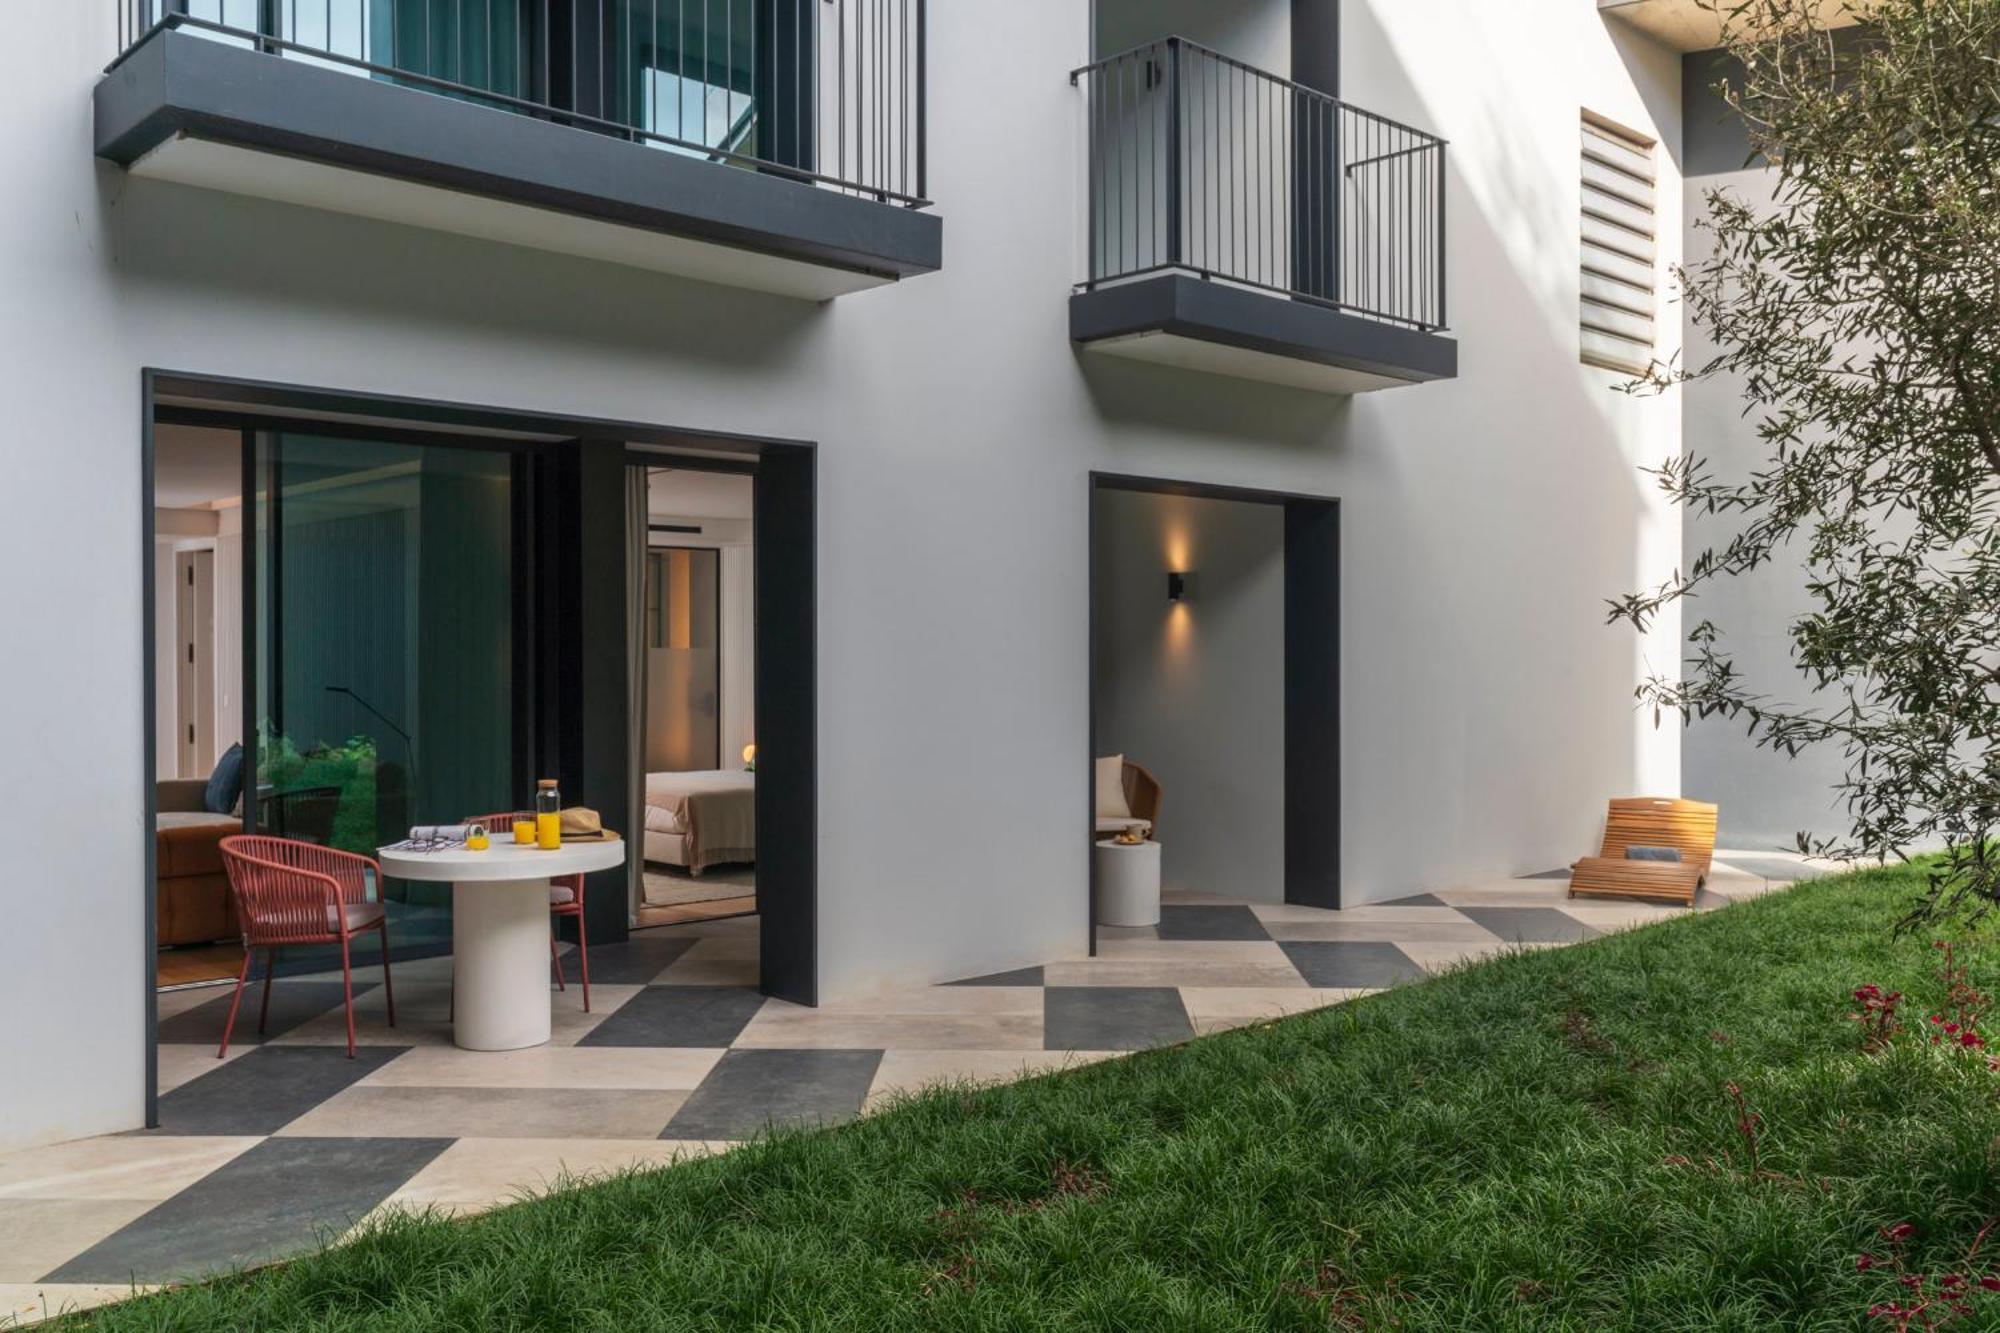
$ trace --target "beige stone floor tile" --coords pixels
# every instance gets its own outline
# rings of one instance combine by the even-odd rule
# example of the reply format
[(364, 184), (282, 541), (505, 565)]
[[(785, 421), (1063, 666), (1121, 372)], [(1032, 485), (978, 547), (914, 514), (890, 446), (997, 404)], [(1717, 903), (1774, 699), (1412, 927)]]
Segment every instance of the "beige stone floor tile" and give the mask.
[(161, 1201), (188, 1187), (261, 1141), (257, 1136), (199, 1136), (123, 1135), (77, 1140), (0, 1156), (0, 1214), (4, 1214), (14, 1200), (31, 1199)]
[(1252, 964), (1284, 959), (1282, 951), (1274, 942), (1262, 940), (1209, 940), (1107, 939), (1100, 937), (1095, 962), (1241, 963)]
[(455, 1213), (477, 1212), (547, 1192), (565, 1183), (581, 1183), (635, 1168), (665, 1167), (728, 1149), (729, 1144), (652, 1139), (461, 1138), (390, 1195), (376, 1211), (434, 1208)]
[[(856, 993), (823, 1002), (816, 1010), (807, 1010), (824, 1015), (886, 1016), (895, 1015), (922, 1016), (1023, 1014), (1040, 1016), (1043, 1005), (1039, 986), (981, 986), (947, 985), (943, 986), (913, 986)], [(775, 1000), (766, 1007), (765, 1013), (788, 1013), (802, 1008)]]
[(1040, 1049), (1043, 1042), (1043, 1019), (1039, 1009), (1032, 1014), (914, 1016), (910, 1015), (826, 1015), (775, 1002), (767, 1005), (747, 1024), (733, 1045), (739, 1048), (861, 1049), (874, 1048), (907, 1048), (937, 1050)]
[(704, 985), (757, 986), (759, 979), (759, 966), (757, 958), (705, 958), (685, 955), (667, 968), (656, 980), (658, 984), (677, 985)]
[(1560, 910), (1575, 919), (1600, 931), (1610, 932), (1670, 919), (1688, 914), (1691, 909), (1677, 906), (1664, 906), (1642, 903), (1618, 903), (1605, 899), (1578, 899), (1564, 904)]
[[(163, 1095), (254, 1050), (255, 1046), (239, 1042), (231, 1045), (225, 1056), (218, 1058), (218, 1045), (204, 1043), (199, 1045), (162, 1043), (156, 1049), (158, 1053), (158, 1093)], [(251, 1024), (254, 1028), (254, 1013)]]
[(66, 1262), (157, 1205), (157, 1200), (88, 1198), (62, 1199), (11, 1198), (0, 1204), (0, 1283), (29, 1283)]
[(1266, 926), (1274, 941), (1355, 941), (1400, 942), (1404, 941), (1484, 943), (1497, 941), (1498, 937), (1469, 919), (1461, 917), (1452, 922), (1406, 922), (1388, 921), (1272, 922)]
[(361, 1080), (357, 1086), (389, 1087), (692, 1090), (710, 1073), (723, 1054), (722, 1049), (559, 1046), (549, 1045), (518, 1050), (491, 1052), (432, 1047), (412, 1049)]
[[(396, 996), (397, 1023), (392, 1027), (387, 1023), (386, 1002), (378, 989), (356, 998), (356, 1044), (443, 1047), (453, 1046), (449, 987), (434, 982), (418, 986), (398, 986)], [(592, 985), (592, 1011), (583, 1012), (580, 985), (573, 981), (566, 992), (550, 988), (552, 1045), (573, 1045), (642, 989), (635, 985)], [(271, 1040), (272, 1045), (344, 1045), (346, 1038), (344, 1013), (337, 1007)]]
[(755, 934), (738, 933), (700, 937), (677, 961), (757, 960), (759, 956), (760, 940)]
[(1016, 1050), (894, 1050), (886, 1050), (866, 1100), (865, 1109), (877, 1109), (898, 1097), (940, 1083), (998, 1084), (1068, 1068), (1075, 1068), (1126, 1053), (1122, 1052)]
[(1456, 943), (1411, 943), (1400, 947), (1411, 960), (1428, 971), (1437, 971), (1463, 963), (1500, 955), (1512, 951), (1563, 947), (1555, 942), (1505, 942), (1488, 945)]
[(190, 986), (156, 993), (157, 1016), (161, 1021), (205, 1004), (219, 997), (227, 998), (235, 986), (233, 980), (223, 984)]
[(657, 1137), (688, 1096), (687, 1091), (591, 1089), (381, 1087), (357, 1085), (347, 1088), (277, 1131), (281, 1136), (358, 1137), (604, 1138), (625, 1139)]
[(1305, 980), (1274, 943), (1262, 946), (1275, 952), (1252, 961), (1177, 961), (1170, 959), (1088, 959), (1051, 963), (1044, 967), (1044, 983), (1048, 986), (1114, 986), (1305, 987)]
[(1252, 904), (1252, 910), (1267, 928), (1275, 924), (1348, 922), (1355, 923), (1449, 924), (1465, 920), (1451, 907), (1423, 906), (1397, 906), (1361, 903), (1337, 911), (1291, 904)]
[(1208, 906), (1237, 906), (1250, 905), (1243, 898), (1183, 889), (1163, 889), (1161, 897), (1163, 905)]
[(1439, 890), (1436, 896), (1452, 907), (1560, 907), (1569, 900), (1567, 881), (1546, 881), (1547, 888), (1518, 888), (1484, 887), (1473, 889)]
[(0, 1282), (0, 1329), (25, 1327), (45, 1319), (85, 1310), (154, 1290), (155, 1287), (106, 1284), (62, 1284), (27, 1282), (14, 1283)]
[(1227, 1018), (1262, 1019), (1309, 1011), (1346, 1001), (1373, 992), (1363, 988), (1255, 988), (1183, 986), (1180, 990), (1181, 999), (1191, 1021)]

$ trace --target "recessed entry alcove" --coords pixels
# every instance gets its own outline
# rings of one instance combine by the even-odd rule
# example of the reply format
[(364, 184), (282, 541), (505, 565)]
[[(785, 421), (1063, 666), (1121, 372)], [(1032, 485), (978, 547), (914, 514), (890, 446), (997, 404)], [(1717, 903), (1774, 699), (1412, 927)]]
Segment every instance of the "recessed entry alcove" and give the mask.
[[(1159, 849), (1161, 884), (1166, 891), (1337, 908), (1339, 904), (1339, 556), (1337, 499), (1171, 480), (1097, 474), (1091, 478), (1091, 726), (1093, 838), (1105, 837), (1120, 813), (1148, 823)], [(1108, 819), (1098, 765), (1111, 774), (1121, 758), (1127, 806)]]

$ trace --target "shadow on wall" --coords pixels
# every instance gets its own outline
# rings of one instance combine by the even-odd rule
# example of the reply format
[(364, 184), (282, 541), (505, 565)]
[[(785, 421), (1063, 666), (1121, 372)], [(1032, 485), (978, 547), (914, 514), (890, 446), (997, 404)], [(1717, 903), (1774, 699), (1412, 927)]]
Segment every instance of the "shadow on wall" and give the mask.
[(1395, 10), (1392, 32), (1376, 0), (1343, 6), (1351, 100), (1447, 137), (1452, 330), (1461, 345), (1460, 379), (1343, 398), (1079, 354), (1084, 382), (1109, 438), (1112, 470), (1302, 489), (1343, 498), (1345, 771), (1370, 777), (1348, 787), (1348, 882), (1362, 901), (1421, 887), (1562, 865), (1596, 837), (1605, 796), (1675, 786), (1677, 748), (1635, 710), (1631, 691), (1640, 673), (1677, 666), (1679, 626), (1669, 621), (1646, 642), (1604, 622), (1608, 599), (1666, 575), (1679, 555), (1678, 524), (1640, 471), (1678, 447), (1673, 406), (1619, 394), (1620, 376), (1580, 366), (1577, 328), (1578, 236), (1575, 104), (1555, 106), (1530, 83), (1521, 106), (1494, 102), (1496, 82), (1414, 83), (1403, 56), (1420, 30), (1425, 70), (1484, 69), (1521, 37), (1485, 28), (1520, 23), (1500, 6), (1432, 15)]
[(272, 305), (296, 329), (316, 317), (340, 316), (377, 336), (405, 331), (416, 343), (454, 336), (559, 343), (572, 352), (599, 349), (612, 362), (644, 362), (671, 357), (722, 372), (757, 376), (790, 360), (827, 311), (817, 304), (459, 235), (132, 176), (110, 163), (95, 163), (102, 224), (120, 280), (168, 289), (168, 299), (204, 307), (220, 294)]

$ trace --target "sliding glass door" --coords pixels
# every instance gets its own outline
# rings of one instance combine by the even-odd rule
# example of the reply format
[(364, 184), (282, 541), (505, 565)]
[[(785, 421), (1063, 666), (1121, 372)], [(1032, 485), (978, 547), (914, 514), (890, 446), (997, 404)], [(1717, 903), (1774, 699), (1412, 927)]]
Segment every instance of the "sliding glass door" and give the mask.
[[(254, 556), (254, 822), (260, 831), (318, 841), (364, 854), (405, 836), (412, 824), (446, 823), (513, 804), (524, 787), (515, 732), (527, 724), (517, 704), (516, 456), (508, 451), (261, 431), (255, 435), (255, 490), (250, 515)], [(392, 942), (399, 950), (449, 947), (449, 893), (440, 886), (391, 883), (378, 888), (389, 909)]]

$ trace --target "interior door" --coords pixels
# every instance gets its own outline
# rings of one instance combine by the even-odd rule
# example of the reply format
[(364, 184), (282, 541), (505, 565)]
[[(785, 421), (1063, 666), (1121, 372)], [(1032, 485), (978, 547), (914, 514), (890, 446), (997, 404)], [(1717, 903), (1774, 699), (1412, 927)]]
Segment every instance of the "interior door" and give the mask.
[(178, 775), (184, 778), (205, 776), (213, 769), (216, 695), (214, 659), (214, 551), (202, 549), (175, 552), (176, 607), (175, 612), (176, 739), (178, 755)]

